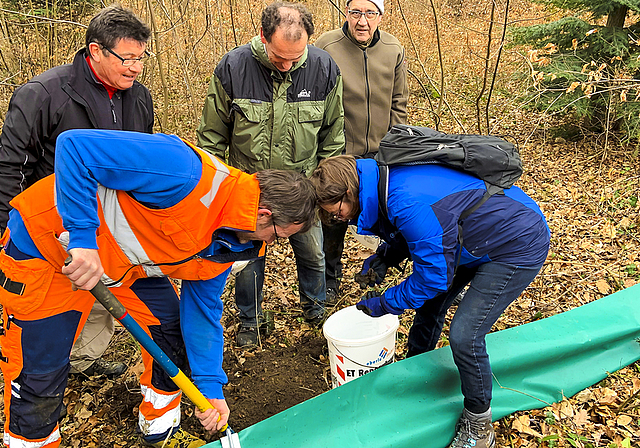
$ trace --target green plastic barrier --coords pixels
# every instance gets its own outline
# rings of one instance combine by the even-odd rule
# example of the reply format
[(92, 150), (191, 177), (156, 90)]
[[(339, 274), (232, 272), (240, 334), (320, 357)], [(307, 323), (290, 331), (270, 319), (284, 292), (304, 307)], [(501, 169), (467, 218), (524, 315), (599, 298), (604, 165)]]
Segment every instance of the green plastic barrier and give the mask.
[[(453, 437), (454, 428), (462, 409), (462, 399), (458, 374), (449, 347), (444, 348), (391, 364), (293, 407), (241, 431), (239, 437), (242, 448), (335, 448), (385, 448), (446, 447)], [(494, 420), (520, 410), (540, 408), (574, 394), (598, 382), (613, 372), (640, 359), (640, 284), (564, 313), (534, 322), (487, 335), (487, 343), (495, 379), (492, 404)], [(220, 441), (204, 445), (209, 448), (221, 446)]]

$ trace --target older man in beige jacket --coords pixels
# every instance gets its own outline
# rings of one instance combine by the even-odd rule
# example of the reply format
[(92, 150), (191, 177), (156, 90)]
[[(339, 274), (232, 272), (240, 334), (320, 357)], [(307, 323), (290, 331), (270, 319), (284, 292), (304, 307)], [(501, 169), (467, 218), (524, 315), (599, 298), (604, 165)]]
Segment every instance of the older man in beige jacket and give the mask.
[[(393, 125), (406, 123), (407, 116), (406, 107), (408, 94), (406, 65), (404, 48), (394, 36), (378, 29), (384, 15), (384, 0), (348, 0), (346, 6), (346, 21), (342, 27), (328, 32), (319, 37), (315, 44), (329, 53), (339, 66), (343, 79), (343, 92), (346, 137), (346, 153), (366, 157), (375, 157), (381, 139)], [(338, 302), (338, 282), (341, 276), (342, 265), (340, 261), (344, 245), (344, 238), (347, 227), (346, 223), (339, 223), (334, 226), (323, 226), (325, 259), (326, 263), (327, 305)]]

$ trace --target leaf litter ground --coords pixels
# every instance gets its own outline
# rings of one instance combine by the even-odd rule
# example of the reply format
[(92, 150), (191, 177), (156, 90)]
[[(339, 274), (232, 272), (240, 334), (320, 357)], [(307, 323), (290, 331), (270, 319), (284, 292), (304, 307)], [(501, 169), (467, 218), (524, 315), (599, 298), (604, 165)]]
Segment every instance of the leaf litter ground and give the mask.
[[(580, 143), (548, 142), (540, 134), (522, 149), (526, 170), (518, 185), (538, 202), (546, 215), (552, 231), (552, 249), (542, 273), (496, 323), (494, 331), (512, 327), (574, 308), (636, 283), (640, 280), (639, 172), (636, 164), (613, 152), (603, 153), (595, 143), (586, 140)], [(298, 300), (295, 264), (290, 246), (286, 242), (270, 246), (267, 265), (264, 307), (273, 317), (273, 328), (261, 341), (261, 347), (251, 350), (235, 349), (233, 343), (239, 322), (233, 300), (233, 280), (223, 295), (225, 309), (222, 322), (225, 328), (224, 368), (230, 380), (224, 391), (232, 412), (230, 424), (238, 431), (329, 389), (330, 379), (326, 342), (320, 330), (312, 328), (304, 322)], [(560, 402), (538, 410), (516, 413), (494, 423), (500, 447), (632, 447), (640, 444), (640, 362), (611, 374), (602, 382)], [(62, 420), (63, 447), (140, 447), (135, 430), (140, 393), (138, 379), (141, 372), (139, 349), (124, 330), (119, 329), (105, 357), (125, 361), (130, 367), (125, 376), (113, 381), (98, 377), (86, 379), (71, 378), (65, 398), (69, 415)], [(343, 260), (345, 266), (339, 308), (355, 304), (363, 293), (353, 281), (353, 274), (371, 252), (348, 235)], [(193, 407), (185, 397), (183, 401), (183, 427), (209, 441), (218, 436), (203, 433), (193, 413)], [(396, 352), (398, 360), (404, 357), (413, 312), (406, 312), (401, 319)], [(382, 288), (400, 282), (410, 271), (409, 265), (404, 273), (392, 270)], [(447, 325), (439, 346), (447, 344)]]

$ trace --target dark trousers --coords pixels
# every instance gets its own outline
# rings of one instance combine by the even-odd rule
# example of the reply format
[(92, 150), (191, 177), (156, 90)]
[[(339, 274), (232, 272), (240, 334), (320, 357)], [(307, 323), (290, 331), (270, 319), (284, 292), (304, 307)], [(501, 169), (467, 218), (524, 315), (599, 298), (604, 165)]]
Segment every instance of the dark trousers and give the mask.
[[(322, 244), (322, 237), (320, 225), (315, 224), (308, 232), (291, 235), (289, 240), (295, 256), (299, 283), (300, 302), (305, 320), (311, 320), (324, 313), (324, 305), (326, 297), (326, 288), (324, 280), (325, 263), (321, 248)], [(252, 327), (258, 326), (262, 320), (263, 312), (262, 308), (265, 267), (265, 256), (249, 263), (236, 277), (236, 304), (239, 310), (239, 316), (243, 326)]]
[(326, 267), (325, 272), (326, 284), (327, 288), (331, 288), (338, 291), (339, 282), (342, 278), (342, 268), (341, 257), (344, 250), (344, 239), (349, 225), (345, 222), (340, 222), (334, 225), (328, 225), (322, 224), (322, 228), (324, 237), (323, 246), (323, 250), (325, 254), (325, 261)]
[(454, 361), (459, 371), (465, 408), (474, 413), (481, 413), (489, 409), (492, 393), (492, 374), (485, 342), (486, 335), (509, 304), (515, 300), (537, 275), (542, 266), (518, 266), (506, 263), (490, 262), (475, 268), (459, 267), (449, 290), (424, 303), (416, 312), (413, 324), (409, 332), (407, 356), (414, 356), (434, 349), (440, 337), (447, 310), (460, 291), (469, 283), (469, 288), (459, 304), (450, 326), (449, 339)]

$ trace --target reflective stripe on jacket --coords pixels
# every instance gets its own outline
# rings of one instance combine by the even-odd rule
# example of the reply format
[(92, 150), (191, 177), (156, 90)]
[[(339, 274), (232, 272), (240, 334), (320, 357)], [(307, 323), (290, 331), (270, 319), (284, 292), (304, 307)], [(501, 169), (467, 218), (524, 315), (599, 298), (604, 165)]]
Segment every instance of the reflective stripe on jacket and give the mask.
[[(196, 255), (212, 244), (213, 233), (222, 228), (251, 231), (255, 230), (260, 190), (257, 179), (224, 164), (212, 156), (189, 144), (202, 161), (202, 175), (194, 189), (182, 200), (174, 206), (162, 209), (147, 208), (124, 191), (118, 191), (99, 186), (98, 192), (100, 225), (97, 232), (98, 251), (107, 277), (119, 283), (129, 283), (138, 278), (166, 275), (185, 280), (207, 280), (215, 277), (230, 267), (232, 262), (221, 263), (209, 262)], [(62, 267), (67, 256), (65, 248), (68, 234), (64, 228), (56, 207), (54, 195), (54, 176), (50, 176), (32, 186), (27, 193), (19, 196), (11, 203), (19, 212), (31, 238), (42, 255), (53, 265)], [(229, 203), (237, 205), (228, 208)]]

